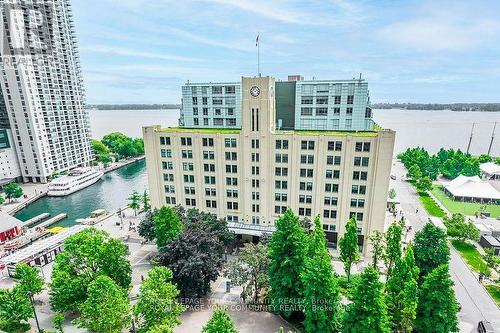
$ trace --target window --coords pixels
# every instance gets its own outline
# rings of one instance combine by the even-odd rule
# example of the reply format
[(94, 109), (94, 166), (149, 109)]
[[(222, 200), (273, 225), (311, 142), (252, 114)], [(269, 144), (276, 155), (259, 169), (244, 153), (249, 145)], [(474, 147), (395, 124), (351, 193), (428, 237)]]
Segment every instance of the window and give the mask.
[(338, 193), (338, 184), (334, 184), (326, 183), (325, 186), (325, 192), (329, 192)]
[(214, 118), (213, 121), (214, 126), (223, 126), (223, 118)]
[(214, 151), (203, 151), (203, 158), (207, 160), (213, 160), (215, 159), (215, 155)]
[(170, 158), (172, 157), (172, 153), (171, 149), (161, 149), (161, 157), (164, 158)]
[(226, 173), (237, 173), (237, 165), (226, 165)]
[(193, 171), (194, 169), (194, 164), (190, 162), (184, 162), (182, 163), (183, 167), (183, 170), (186, 171)]
[(231, 186), (237, 186), (238, 184), (238, 179), (235, 177), (226, 177), (226, 185)]
[(204, 126), (208, 126), (209, 124), (209, 119), (207, 118), (203, 118), (203, 124)]
[(197, 126), (199, 125), (199, 119), (198, 118), (194, 118), (193, 121), (194, 121), (194, 125)]
[(207, 184), (214, 184), (216, 183), (216, 179), (215, 176), (204, 176), (204, 183)]
[(310, 195), (299, 195), (299, 203), (303, 203), (310, 204), (312, 203), (312, 196)]
[(208, 103), (208, 98), (206, 97), (202, 97), (202, 103), (203, 105), (207, 105)]
[(371, 143), (369, 142), (356, 142), (355, 147), (355, 151), (357, 152), (361, 152), (361, 151), (365, 152), (369, 152), (370, 150)]
[(328, 104), (328, 97), (324, 96), (320, 96), (322, 97), (317, 97), (316, 100), (316, 104)]
[(192, 103), (193, 105), (197, 105), (198, 104), (197, 101), (197, 97), (192, 97)]
[(231, 116), (234, 115), (234, 108), (227, 108), (227, 115)]
[(337, 206), (338, 202), (338, 198), (336, 197), (325, 197), (324, 200), (324, 204), (326, 205)]
[(299, 185), (299, 189), (303, 191), (312, 191), (313, 187), (313, 183), (311, 182), (300, 182)]
[(301, 104), (313, 104), (313, 97), (311, 96), (302, 96), (301, 100)]
[(165, 181), (169, 181), (173, 182), (174, 180), (174, 174), (163, 174), (163, 180)]
[(217, 208), (217, 205), (215, 200), (206, 200), (206, 207), (209, 208)]
[(284, 214), (286, 211), (287, 207), (285, 206), (275, 206), (275, 214)]
[(208, 196), (216, 196), (216, 189), (214, 188), (205, 188), (205, 195)]
[(347, 109), (346, 107), (346, 114), (348, 115), (352, 115), (353, 111), (353, 108), (352, 107), (348, 107)]
[(193, 158), (193, 155), (192, 150), (182, 150), (181, 153), (182, 158), (186, 158), (191, 159)]
[(208, 109), (209, 108), (205, 107), (203, 109), (203, 114), (204, 116), (208, 116)]
[(363, 157), (362, 160), (361, 165), (366, 167), (367, 166), (369, 165), (369, 157)]
[(275, 201), (277, 201), (286, 202), (287, 200), (287, 193), (275, 193)]
[(252, 166), (252, 175), (259, 175), (260, 173), (260, 167), (258, 166)]
[(360, 166), (361, 164), (361, 157), (354, 157), (354, 166)]
[(349, 95), (348, 97), (347, 95), (347, 104), (353, 104), (354, 97), (353, 95)]
[(212, 98), (212, 104), (215, 105), (222, 105), (223, 103), (223, 102), (222, 98)]
[(334, 103), (336, 104), (340, 104), (341, 102), (341, 96), (335, 96), (334, 99)]
[(260, 157), (259, 153), (253, 153), (252, 152), (251, 157), (252, 162), (259, 162), (260, 158)]
[(301, 155), (301, 163), (304, 164), (314, 164), (314, 156), (312, 155)]
[(364, 185), (352, 185), (352, 194), (366, 194), (366, 186)]
[(366, 108), (365, 113), (365, 118), (372, 118), (372, 112), (371, 108)]
[(364, 142), (363, 145), (363, 152), (368, 152), (370, 151), (370, 147), (371, 143), (369, 142)]
[(300, 171), (300, 177), (304, 177), (311, 178), (313, 177), (313, 169), (307, 169), (301, 168)]
[(192, 146), (192, 138), (188, 137), (181, 137), (181, 145), (184, 146)]
[(302, 142), (301, 140), (301, 149), (306, 150), (314, 150), (315, 142), (313, 141), (307, 141), (303, 140)]
[(184, 182), (189, 183), (194, 183), (194, 175), (184, 175)]
[(213, 147), (214, 145), (214, 139), (212, 138), (204, 138), (202, 139), (203, 147)]
[(252, 179), (252, 187), (254, 188), (258, 188), (260, 187), (260, 183), (259, 179)]
[(190, 187), (186, 186), (185, 188), (184, 186), (184, 193), (188, 195), (194, 195), (195, 193), (195, 189), (194, 187)]
[[(336, 219), (337, 215), (337, 211), (335, 210), (324, 210), (323, 215), (324, 218)], [(325, 225), (322, 226), (325, 227)]]
[(275, 170), (275, 176), (288, 176), (288, 168), (284, 167), (276, 167)]
[(232, 202), (228, 201), (227, 204), (227, 209), (233, 210), (237, 210), (238, 208), (238, 203), (236, 202)]
[(339, 107), (335, 107), (334, 109), (333, 107), (334, 115), (340, 115), (340, 108)]
[(225, 86), (225, 93), (228, 94), (235, 94), (235, 86)]
[(314, 110), (310, 107), (302, 107), (301, 110), (301, 115), (304, 116), (312, 116), (312, 110)]
[(172, 170), (173, 168), (173, 163), (170, 161), (162, 161), (162, 168), (168, 170)]
[(260, 200), (260, 192), (252, 192), (252, 200)]
[(232, 198), (237, 198), (238, 196), (238, 190), (232, 190), (228, 189), (226, 192), (227, 197)]
[(316, 108), (316, 115), (319, 116), (327, 116), (328, 112), (328, 108), (324, 107), (318, 107), (320, 108)]
[(257, 139), (252, 139), (251, 142), (251, 148), (254, 149), (259, 149), (259, 140)]
[(231, 160), (236, 161), (237, 159), (237, 152), (225, 152), (225, 159), (227, 160)]
[(276, 149), (288, 149), (288, 140), (276, 140), (275, 144)]
[(222, 94), (222, 86), (213, 86), (211, 87), (212, 89), (212, 94)]
[(236, 119), (228, 118), (226, 118), (226, 126), (236, 126)]
[(176, 203), (176, 198), (174, 197), (165, 197), (165, 201), (167, 205), (168, 204), (175, 205)]
[(193, 95), (197, 94), (197, 87), (196, 86), (192, 86), (191, 88), (191, 92)]
[(275, 157), (275, 162), (278, 163), (288, 163), (288, 154), (276, 154)]
[(164, 185), (165, 194), (166, 193), (175, 193), (175, 187), (172, 185)]
[(207, 172), (215, 172), (215, 164), (204, 164), (204, 171)]
[(275, 183), (275, 188), (278, 189), (287, 189), (287, 181), (285, 180), (276, 180)]
[(225, 147), (228, 148), (236, 148), (237, 146), (237, 139), (235, 138), (225, 138)]
[(171, 144), (170, 137), (160, 137), (160, 144), (163, 145), (169, 145)]

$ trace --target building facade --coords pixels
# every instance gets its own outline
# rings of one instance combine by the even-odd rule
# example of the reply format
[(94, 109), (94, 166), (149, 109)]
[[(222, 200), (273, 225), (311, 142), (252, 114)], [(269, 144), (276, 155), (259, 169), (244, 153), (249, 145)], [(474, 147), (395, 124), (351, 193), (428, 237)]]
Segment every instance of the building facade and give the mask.
[(0, 187), (6, 184), (15, 180), (20, 180), (21, 176), (21, 173), (19, 165), (15, 148), (12, 145), (12, 137), (9, 129), (4, 129), (0, 128)]
[[(319, 214), (330, 245), (335, 248), (344, 231), (346, 222), (353, 214), (358, 221), (359, 245), (366, 253), (367, 236), (375, 230), (383, 230), (384, 226), (387, 195), (395, 135), (394, 131), (378, 129), (357, 131), (340, 127), (336, 130), (293, 128), (303, 117), (296, 114), (297, 102), (295, 98), (299, 81), (277, 82), (271, 77), (243, 77), (241, 81), (241, 128), (218, 128), (214, 126), (163, 128), (156, 126), (143, 128), (150, 193), (153, 207), (180, 204), (188, 208), (195, 207), (226, 218), (228, 222), (259, 228), (265, 226), (272, 227), (281, 214), (290, 206), (300, 217), (312, 219)], [(369, 101), (363, 97), (365, 111)], [(336, 81), (324, 81), (333, 86)], [(183, 101), (182, 113), (187, 112)]]
[(93, 158), (88, 114), (84, 107), (84, 90), (72, 14), (71, 4), (69, 0), (38, 1), (34, 0), (24, 0), (2, 3), (2, 28), (0, 32), (0, 43), (2, 54), (0, 81), (6, 108), (1, 119), (8, 119), (24, 182), (46, 182), (49, 176), (56, 171), (64, 171), (77, 166), (89, 165)]

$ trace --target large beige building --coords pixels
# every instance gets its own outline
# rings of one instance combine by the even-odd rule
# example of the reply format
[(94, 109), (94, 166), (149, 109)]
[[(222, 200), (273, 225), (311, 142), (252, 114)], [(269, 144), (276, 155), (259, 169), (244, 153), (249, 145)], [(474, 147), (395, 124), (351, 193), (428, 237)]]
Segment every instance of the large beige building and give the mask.
[[(308, 82), (309, 87), (302, 89), (302, 95), (297, 90), (299, 85), (294, 82), (277, 82), (271, 77), (243, 77), (237, 89), (227, 88), (229, 94), (240, 92), (241, 102), (239, 120), (231, 123), (241, 123), (241, 128), (190, 127), (162, 128), (155, 126), (143, 128), (150, 193), (153, 207), (180, 204), (188, 208), (195, 207), (226, 218), (232, 229), (238, 233), (256, 236), (263, 231), (272, 231), (274, 223), (289, 206), (302, 218), (320, 216), (331, 247), (335, 248), (344, 231), (346, 221), (354, 214), (358, 222), (359, 244), (363, 250), (367, 245), (367, 236), (375, 230), (383, 230), (395, 132), (373, 126), (373, 131), (321, 130), (293, 130), (294, 117), (301, 117), (301, 108), (325, 109), (327, 114), (340, 107), (339, 118), (349, 118), (349, 104), (354, 103), (365, 103), (367, 120), (372, 121), (368, 101), (357, 101), (347, 95), (336, 98), (335, 91), (341, 91), (336, 85), (343, 87), (367, 83), (361, 80)], [(212, 84), (186, 84), (182, 90), (188, 89), (196, 96), (189, 96), (189, 110), (186, 110), (186, 97), (183, 93), (183, 108), (181, 112), (181, 125), (186, 114), (198, 109), (198, 103), (205, 117), (212, 117), (206, 124), (218, 114), (227, 118), (227, 108), (217, 102), (215, 107), (203, 95)], [(304, 91), (311, 91), (311, 97), (304, 97)], [(289, 124), (288, 129), (281, 129), (284, 122)]]

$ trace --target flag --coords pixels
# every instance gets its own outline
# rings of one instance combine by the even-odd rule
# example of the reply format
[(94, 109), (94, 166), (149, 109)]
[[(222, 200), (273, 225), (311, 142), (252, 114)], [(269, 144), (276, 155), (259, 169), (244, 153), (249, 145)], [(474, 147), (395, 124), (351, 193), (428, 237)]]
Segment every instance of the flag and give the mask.
[(256, 38), (256, 46), (258, 46), (259, 42), (259, 33)]

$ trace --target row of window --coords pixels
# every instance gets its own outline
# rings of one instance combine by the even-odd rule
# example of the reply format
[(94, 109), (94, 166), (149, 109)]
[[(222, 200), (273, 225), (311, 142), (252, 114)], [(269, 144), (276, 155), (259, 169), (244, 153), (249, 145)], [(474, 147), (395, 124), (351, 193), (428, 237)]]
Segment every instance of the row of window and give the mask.
[[(214, 94), (222, 94), (224, 88), (224, 90), (225, 94), (235, 94), (236, 86), (232, 85), (228, 86), (201, 86), (201, 90), (202, 94), (206, 94), (208, 93), (208, 89), (211, 89), (211, 93)], [(196, 95), (198, 91), (198, 86), (191, 86), (191, 94)]]
[[(301, 116), (312, 116), (314, 111), (316, 116), (327, 116), (328, 114), (328, 108), (326, 107), (318, 107), (314, 108), (310, 107), (302, 107), (301, 110)], [(347, 107), (346, 110), (346, 115), (352, 115), (353, 113), (353, 108), (351, 107)], [(333, 114), (336, 115), (340, 115), (341, 110), (337, 107), (336, 107), (334, 108), (333, 109)]]
[[(236, 105), (236, 99), (232, 97), (221, 98), (219, 97), (213, 97), (211, 100), (211, 104), (214, 105)], [(208, 105), (209, 103), (209, 98), (207, 97), (202, 97), (201, 101), (203, 106), (204, 105)], [(198, 105), (198, 97), (192, 97), (192, 104), (194, 105)]]
[[(314, 100), (314, 96), (302, 96), (301, 100), (301, 104), (313, 104)], [(329, 102), (329, 97), (327, 96), (319, 96), (317, 97), (316, 98), (316, 104), (328, 104)], [(341, 104), (341, 97), (342, 96), (338, 95), (337, 96), (333, 96), (333, 100), (334, 104)], [(354, 104), (354, 95), (348, 95), (347, 98), (347, 104)]]
[[(225, 109), (218, 107), (220, 108), (214, 108), (213, 111), (214, 115), (219, 116), (223, 115), (223, 110)], [(226, 110), (225, 115), (230, 116), (234, 116), (234, 108), (232, 107), (227, 107)], [(202, 109), (202, 113), (204, 116), (208, 116), (209, 114), (209, 110), (211, 110), (207, 107), (203, 107)], [(198, 107), (194, 107), (193, 110), (193, 116), (198, 116), (199, 114)]]

